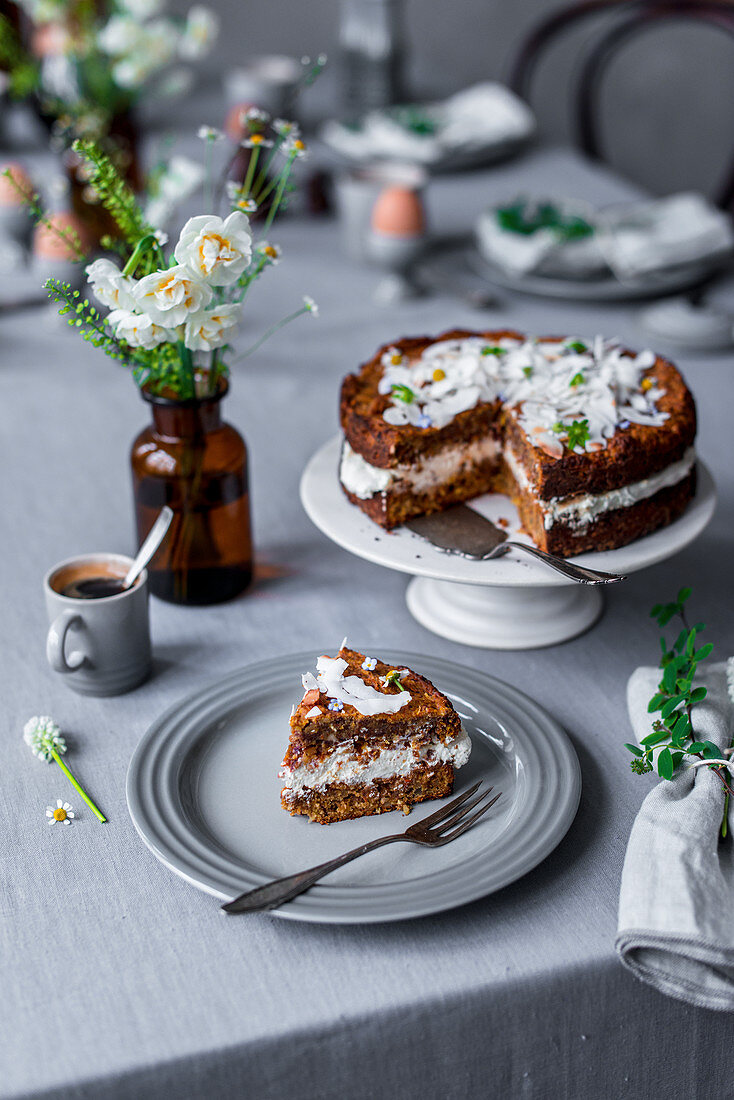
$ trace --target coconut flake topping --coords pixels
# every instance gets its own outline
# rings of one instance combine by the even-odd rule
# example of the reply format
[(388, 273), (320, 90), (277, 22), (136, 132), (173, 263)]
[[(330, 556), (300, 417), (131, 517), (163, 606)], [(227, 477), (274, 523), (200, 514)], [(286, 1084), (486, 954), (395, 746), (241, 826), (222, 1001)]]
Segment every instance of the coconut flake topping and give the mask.
[(593, 340), (541, 341), (502, 337), (494, 344), (481, 337), (439, 341), (426, 347), (418, 359), (410, 360), (393, 346), (382, 356), (383, 373), (378, 388), (380, 393), (391, 396), (391, 404), (384, 411), (383, 420), (397, 426), (408, 424), (421, 428), (442, 428), (460, 413), (482, 402), (501, 401), (504, 407), (513, 409), (520, 424), (533, 443), (557, 459), (564, 454), (564, 444), (578, 453), (603, 449), (616, 432), (634, 423), (660, 427), (670, 414), (659, 411), (656, 403), (664, 394), (653, 378), (642, 377), (657, 361), (650, 349), (636, 355), (625, 352), (616, 341), (597, 336)]
[(357, 675), (343, 676), (348, 666), (348, 662), (342, 658), (331, 658), (323, 656), (317, 659), (317, 677), (309, 672), (302, 676), (302, 684), (306, 691), (316, 689), (330, 699), (353, 706), (362, 716), (371, 716), (381, 714), (396, 713), (411, 701), (411, 694), (407, 691), (383, 693), (370, 686)]

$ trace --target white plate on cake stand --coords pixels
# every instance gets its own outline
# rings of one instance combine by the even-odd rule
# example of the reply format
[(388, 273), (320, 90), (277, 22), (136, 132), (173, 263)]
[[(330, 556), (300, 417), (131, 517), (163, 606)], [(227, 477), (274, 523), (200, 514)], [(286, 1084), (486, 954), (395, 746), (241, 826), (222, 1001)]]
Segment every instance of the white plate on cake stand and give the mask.
[[(600, 588), (577, 584), (521, 552), (513, 551), (494, 561), (477, 561), (441, 551), (403, 527), (386, 533), (346, 498), (337, 479), (342, 437), (334, 437), (313, 456), (302, 475), (300, 490), (303, 505), (314, 525), (341, 547), (374, 563), (413, 575), (407, 590), (407, 604), (415, 619), (433, 632), (462, 644), (494, 649), (526, 649), (552, 645), (569, 639), (589, 628), (601, 614), (603, 603)], [(699, 461), (697, 494), (682, 516), (672, 524), (617, 550), (582, 554), (570, 559), (594, 569), (625, 574), (651, 566), (677, 553), (695, 539), (710, 521), (716, 504), (715, 487), (708, 469)], [(488, 494), (471, 501), (471, 506), (494, 522), (501, 521), (511, 539), (531, 543), (529, 537), (519, 530), (518, 514), (509, 499), (499, 494)]]
[[(145, 733), (132, 758), (127, 779), (127, 801), (133, 823), (147, 846), (164, 865), (198, 888), (221, 899), (328, 860), (371, 839), (406, 829), (406, 818), (398, 812), (321, 826), (287, 814), (280, 805), (279, 765), (286, 749), (291, 705), (301, 696), (301, 673), (314, 666), (315, 653), (331, 651), (334, 641), (323, 649), (257, 662), (210, 685), (172, 707)], [(434, 657), (376, 649), (377, 654), (398, 667), (406, 665), (428, 676), (452, 700), (473, 743), (469, 763), (457, 773), (456, 794), (481, 778), (503, 794), (491, 812), (461, 838), (437, 850), (398, 843), (370, 854), (342, 868), (272, 914), (285, 919), (346, 924), (394, 921), (444, 911), (485, 896), (520, 878), (547, 857), (566, 834), (578, 807), (582, 780), (576, 754), (565, 732), (543, 708), (515, 688), (481, 672)], [(436, 809), (434, 801), (416, 806), (409, 819), (416, 822)], [(243, 916), (230, 919), (246, 922), (261, 917)]]

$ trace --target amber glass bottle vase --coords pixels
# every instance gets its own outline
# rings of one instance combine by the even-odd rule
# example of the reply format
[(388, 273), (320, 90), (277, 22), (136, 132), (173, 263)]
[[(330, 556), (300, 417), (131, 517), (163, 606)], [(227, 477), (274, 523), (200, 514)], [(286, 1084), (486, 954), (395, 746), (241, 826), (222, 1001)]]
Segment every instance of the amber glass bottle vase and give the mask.
[(162, 507), (167, 504), (175, 513), (166, 538), (148, 566), (150, 590), (157, 596), (171, 602), (195, 605), (216, 603), (235, 597), (249, 585), (252, 577), (252, 544), (248, 490), (247, 449), (240, 433), (221, 419), (221, 402), (227, 391), (227, 383), (221, 380), (216, 394), (184, 401), (141, 391), (152, 411), (152, 424), (140, 433), (132, 445), (131, 460), (138, 540), (141, 544)]

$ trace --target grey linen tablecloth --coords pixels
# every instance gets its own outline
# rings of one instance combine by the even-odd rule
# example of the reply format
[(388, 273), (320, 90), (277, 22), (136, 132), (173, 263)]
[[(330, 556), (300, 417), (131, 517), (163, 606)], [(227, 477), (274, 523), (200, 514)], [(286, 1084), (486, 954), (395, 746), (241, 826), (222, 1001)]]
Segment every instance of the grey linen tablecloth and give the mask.
[[(0, 956), (0, 1096), (108, 1100), (253, 1097), (259, 1100), (365, 1098), (577, 1098), (721, 1097), (732, 1093), (727, 1061), (730, 1017), (683, 1005), (635, 981), (614, 955), (619, 878), (630, 829), (648, 785), (629, 772), (624, 687), (633, 669), (652, 660), (658, 640), (646, 610), (690, 582), (691, 602), (724, 653), (734, 651), (730, 605), (732, 503), (730, 357), (678, 357), (699, 401), (701, 454), (717, 479), (721, 501), (717, 516), (694, 546), (608, 592), (605, 617), (588, 635), (552, 649), (520, 653), (477, 651), (440, 639), (417, 625), (405, 606), (406, 577), (352, 557), (318, 534), (299, 507), (298, 482), (306, 459), (336, 430), (339, 379), (390, 337), (464, 326), (512, 326), (536, 332), (617, 335), (634, 347), (647, 344), (631, 307), (555, 303), (504, 294), (498, 308), (479, 314), (445, 296), (378, 310), (370, 298), (377, 276), (342, 259), (336, 225), (291, 219), (274, 236), (284, 247), (283, 263), (252, 299), (252, 339), (308, 292), (319, 302), (322, 317), (297, 322), (236, 370), (225, 414), (249, 440), (260, 579), (247, 597), (215, 608), (187, 609), (151, 602), (156, 675), (137, 692), (110, 700), (81, 699), (45, 666), (42, 574), (55, 561), (82, 550), (134, 548), (127, 449), (148, 416), (127, 375), (42, 310), (0, 318), (2, 685)], [(152, 721), (185, 694), (252, 660), (321, 647), (346, 635), (370, 649), (385, 646), (442, 656), (505, 679), (541, 702), (568, 730), (581, 760), (584, 786), (579, 814), (561, 846), (535, 871), (498, 894), (444, 915), (394, 925), (343, 927), (296, 924), (266, 914), (224, 921), (214, 901), (169, 872), (144, 848), (127, 815), (123, 786), (130, 755)], [(429, 212), (435, 229), (467, 225), (485, 203), (519, 189), (574, 193), (604, 202), (634, 197), (636, 192), (569, 153), (540, 153), (497, 170), (431, 184)], [(111, 819), (104, 827), (85, 812), (58, 771), (34, 759), (20, 737), (23, 723), (33, 713), (51, 713), (68, 734), (74, 764)], [(47, 828), (44, 806), (61, 795), (83, 811), (71, 828)]]
[[(719, 842), (725, 794), (719, 778), (706, 768), (688, 769), (671, 781), (661, 781), (645, 799), (632, 829), (622, 874), (617, 949), (623, 962), (636, 974), (660, 991), (702, 1007), (734, 1012), (734, 844), (731, 837)], [(694, 710), (696, 739), (712, 741), (723, 749), (729, 746), (734, 728), (734, 710), (728, 689), (725, 661), (700, 670), (696, 683), (706, 687), (709, 694)], [(650, 732), (652, 719), (646, 709), (660, 679), (660, 669), (637, 668), (628, 685), (628, 709), (638, 742)], [(734, 806), (729, 809), (729, 829), (734, 821)]]

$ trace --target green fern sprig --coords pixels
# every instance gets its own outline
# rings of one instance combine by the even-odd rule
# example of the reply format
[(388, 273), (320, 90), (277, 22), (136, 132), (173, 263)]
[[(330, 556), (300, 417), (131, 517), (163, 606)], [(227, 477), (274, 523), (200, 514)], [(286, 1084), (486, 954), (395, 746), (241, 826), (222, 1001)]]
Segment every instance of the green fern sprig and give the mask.
[(41, 224), (49, 231), (61, 239), (72, 251), (76, 260), (81, 262), (87, 258), (79, 236), (73, 228), (69, 227), (65, 228), (53, 222), (48, 216), (41, 203), (39, 195), (32, 191), (27, 191), (19, 185), (12, 175), (8, 167), (1, 173), (9, 181), (21, 198), (30, 216), (36, 224)]
[(138, 386), (146, 386), (152, 393), (159, 393), (167, 388), (176, 393), (186, 393), (189, 385), (189, 374), (185, 371), (176, 346), (171, 344), (163, 344), (153, 349), (131, 348), (126, 342), (113, 337), (99, 311), (68, 284), (55, 279), (48, 279), (44, 285), (53, 301), (60, 305), (59, 314), (67, 317), (69, 326), (77, 329), (85, 341), (103, 350), (105, 354), (129, 367)]
[(124, 362), (129, 362), (131, 357), (126, 345), (111, 335), (98, 311), (89, 302), (86, 298), (82, 299), (80, 292), (74, 289), (67, 283), (52, 278), (45, 281), (44, 288), (48, 291), (50, 299), (60, 305), (59, 315), (68, 315), (68, 324), (80, 330), (82, 338), (96, 347), (100, 347), (109, 356)]
[(72, 145), (74, 152), (85, 162), (89, 176), (89, 183), (97, 193), (103, 206), (112, 216), (128, 244), (134, 247), (141, 238), (154, 233), (154, 229), (146, 222), (141, 208), (132, 189), (122, 176), (112, 161), (96, 142), (86, 139), (76, 139)]

